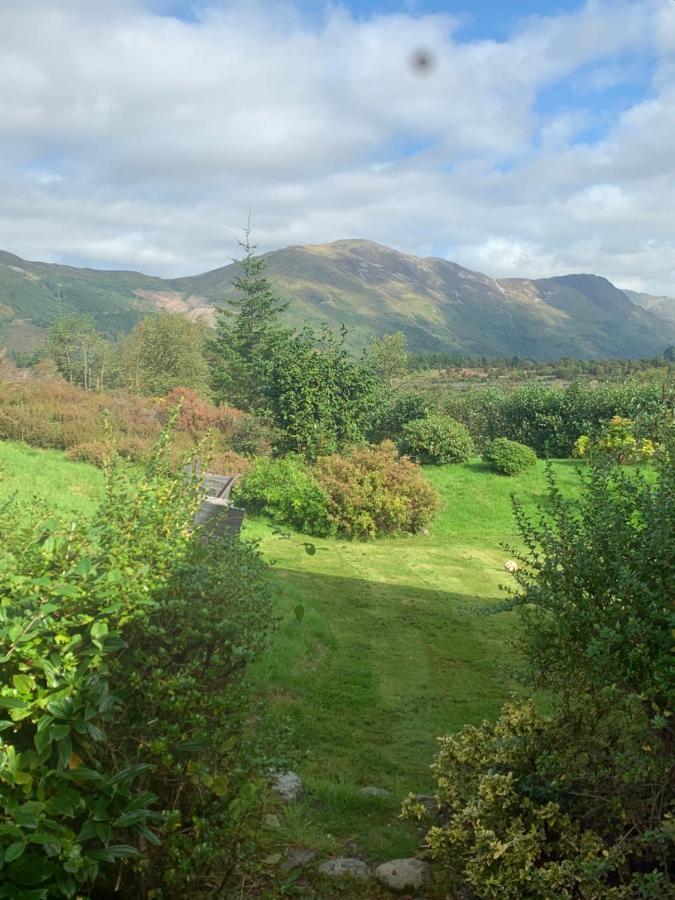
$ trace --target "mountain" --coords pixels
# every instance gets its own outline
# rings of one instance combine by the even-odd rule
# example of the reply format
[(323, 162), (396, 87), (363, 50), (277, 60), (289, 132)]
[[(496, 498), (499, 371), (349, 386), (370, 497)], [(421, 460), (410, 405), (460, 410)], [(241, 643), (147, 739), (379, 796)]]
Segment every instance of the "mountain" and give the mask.
[[(675, 327), (634, 302), (604, 278), (594, 275), (572, 275), (534, 280), (521, 278), (495, 279), (440, 258), (417, 258), (365, 240), (345, 240), (326, 245), (296, 246), (266, 254), (267, 272), (277, 292), (293, 301), (287, 314), (292, 324), (325, 322), (334, 328), (343, 322), (351, 329), (350, 340), (354, 347), (365, 346), (371, 335), (403, 330), (412, 349), (458, 351), (479, 355), (517, 355), (545, 360), (562, 356), (588, 357), (635, 357), (656, 355), (675, 342)], [(0, 341), (14, 351), (37, 345), (56, 316), (69, 312), (90, 313), (106, 333), (116, 334), (129, 330), (141, 317), (154, 309), (165, 309), (213, 320), (216, 308), (233, 296), (232, 282), (240, 268), (235, 263), (191, 278), (162, 279), (134, 272), (102, 271), (26, 261), (7, 253), (0, 253)]]
[(661, 318), (671, 322), (675, 322), (675, 298), (666, 296), (658, 296), (626, 290), (624, 292), (633, 303)]

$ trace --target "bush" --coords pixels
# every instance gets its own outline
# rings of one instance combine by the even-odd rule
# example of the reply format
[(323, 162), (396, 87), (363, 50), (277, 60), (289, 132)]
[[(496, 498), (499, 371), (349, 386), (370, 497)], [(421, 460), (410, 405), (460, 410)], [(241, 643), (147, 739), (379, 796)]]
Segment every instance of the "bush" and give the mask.
[(327, 510), (327, 497), (308, 465), (300, 456), (289, 455), (283, 458), (262, 457), (255, 460), (250, 470), (241, 481), (234, 486), (233, 497), (238, 505), (245, 506), (250, 512), (268, 515), (276, 524), (285, 524), (306, 534), (325, 535), (332, 531)]
[(450, 417), (440, 414), (432, 414), (424, 418), (415, 420), (404, 426), (401, 447), (403, 451), (422, 464), (433, 464), (458, 463), (467, 461), (474, 451), (472, 439), (466, 427)]
[[(621, 790), (628, 797), (634, 788), (621, 765), (639, 762), (639, 772), (647, 781), (653, 772), (646, 752), (638, 753), (624, 722), (607, 713), (598, 721), (593, 708), (586, 707), (551, 717), (539, 715), (531, 702), (507, 705), (496, 723), (484, 722), (480, 727), (466, 726), (456, 735), (445, 738), (433, 769), (443, 824), (431, 827), (426, 839), (434, 859), (444, 867), (452, 883), (468, 885), (479, 900), (517, 900), (528, 898), (578, 897), (587, 900), (656, 900), (668, 896), (668, 879), (664, 865), (667, 854), (667, 825), (653, 833), (644, 827), (633, 830), (622, 819), (623, 805), (616, 795)], [(405, 804), (407, 815), (423, 818), (427, 811), (412, 796)], [(570, 729), (574, 729), (575, 749), (570, 748)], [(619, 759), (622, 752), (630, 753), (625, 760)], [(641, 716), (636, 704), (631, 711)]]
[(573, 453), (574, 457), (600, 460), (604, 459), (617, 464), (626, 464), (650, 461), (654, 457), (660, 447), (650, 438), (637, 438), (635, 423), (630, 419), (618, 416), (614, 416), (600, 432), (597, 438), (593, 439), (587, 435), (581, 435), (575, 443)]
[(509, 476), (517, 475), (536, 464), (537, 458), (535, 452), (525, 445), (505, 438), (497, 438), (492, 441), (484, 455), (484, 460), (500, 473)]
[(672, 421), (672, 398), (668, 412), (668, 399), (661, 386), (629, 383), (625, 385), (602, 384), (595, 387), (576, 383), (565, 389), (554, 389), (537, 384), (523, 386), (510, 393), (492, 389), (465, 392), (448, 396), (445, 405), (447, 413), (467, 425), (479, 448), (484, 451), (493, 439), (502, 436), (527, 445), (541, 457), (566, 458), (572, 455), (575, 442), (580, 435), (595, 435), (599, 428), (614, 415), (629, 417), (639, 422), (640, 437), (656, 437), (665, 417)]
[(355, 448), (344, 456), (336, 455), (320, 459), (315, 470), (320, 485), (327, 495), (328, 516), (332, 527), (339, 533), (349, 537), (372, 538), (381, 534), (410, 533), (419, 531), (431, 522), (438, 505), (437, 493), (426, 480), (418, 467), (408, 459), (399, 457), (394, 444), (388, 441), (376, 447), (367, 446)]
[(194, 485), (169, 474), (168, 449), (164, 443), (143, 472), (118, 463), (108, 471), (106, 498), (94, 519), (62, 523), (41, 508), (0, 507), (0, 709), (0, 868), (0, 897), (66, 898), (123, 883), (124, 897), (139, 898), (176, 884), (172, 896), (197, 896), (226, 883), (238, 846), (243, 843), (256, 785), (240, 736), (248, 704), (239, 684), (247, 664), (261, 651), (269, 621), (269, 602), (262, 564), (253, 551), (233, 540), (212, 548), (195, 539), (191, 525), (197, 501)]
[(377, 434), (383, 439), (390, 439), (396, 442), (401, 440), (405, 426), (410, 422), (425, 418), (434, 412), (434, 407), (430, 398), (421, 394), (407, 394), (399, 397), (385, 410), (377, 429)]
[(181, 409), (173, 430), (172, 454), (176, 465), (200, 444), (208, 433), (210, 448), (215, 454), (233, 450), (246, 454), (263, 450), (271, 444), (263, 424), (247, 414), (229, 407), (217, 407), (202, 400), (193, 392), (183, 388), (176, 388), (163, 401), (112, 393), (86, 392), (74, 386), (58, 382), (45, 383), (37, 382), (16, 383), (0, 382), (0, 440), (22, 441), (31, 446), (66, 450), (70, 458), (103, 465), (106, 459), (106, 449), (111, 437), (119, 454), (134, 461), (145, 462), (152, 456), (156, 442), (179, 402)]
[(578, 897), (588, 900), (656, 900), (668, 894), (675, 809), (672, 758), (675, 730), (672, 714), (675, 698), (672, 662), (672, 598), (675, 592), (672, 549), (675, 544), (675, 460), (668, 454), (648, 479), (642, 472), (598, 465), (582, 478), (582, 495), (575, 501), (564, 500), (550, 475), (546, 504), (534, 520), (514, 504), (525, 553), (516, 575), (519, 588), (505, 608), (519, 608), (523, 622), (523, 646), (532, 687), (547, 690), (552, 716), (540, 717), (531, 705), (506, 708), (497, 723), (468, 728), (444, 741), (435, 768), (439, 797), (447, 816), (446, 822), (430, 830), (426, 838), (434, 856), (481, 898)]

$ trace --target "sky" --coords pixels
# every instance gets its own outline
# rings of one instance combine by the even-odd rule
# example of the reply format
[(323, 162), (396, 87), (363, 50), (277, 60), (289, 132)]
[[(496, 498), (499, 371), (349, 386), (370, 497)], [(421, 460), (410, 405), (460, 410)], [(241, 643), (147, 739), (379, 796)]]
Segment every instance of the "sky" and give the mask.
[(165, 276), (193, 274), (226, 264), (238, 254), (237, 241), (251, 211), (252, 235), (261, 252), (293, 245), (363, 237), (413, 254), (441, 256), (494, 276), (542, 277), (573, 272), (601, 273), (621, 287), (675, 296), (675, 0), (456, 0), (362, 0), (325, 4), (317, 0), (45, 0), (0, 1), (0, 248), (27, 258), (106, 268), (127, 268)]

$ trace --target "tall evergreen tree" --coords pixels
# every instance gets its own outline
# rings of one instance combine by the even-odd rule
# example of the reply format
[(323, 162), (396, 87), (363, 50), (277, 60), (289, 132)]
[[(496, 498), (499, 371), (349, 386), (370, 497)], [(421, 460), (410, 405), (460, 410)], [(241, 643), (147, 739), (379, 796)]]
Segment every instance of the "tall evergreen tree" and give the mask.
[(214, 392), (218, 399), (245, 409), (261, 411), (266, 407), (264, 388), (271, 363), (277, 349), (291, 334), (279, 324), (280, 317), (290, 304), (278, 297), (265, 274), (266, 264), (264, 258), (255, 255), (256, 246), (250, 243), (251, 228), (247, 224), (244, 240), (239, 242), (245, 255), (239, 262), (242, 272), (232, 283), (240, 295), (229, 301), (229, 307), (219, 312), (216, 324), (216, 337), (211, 346), (216, 362), (213, 377)]

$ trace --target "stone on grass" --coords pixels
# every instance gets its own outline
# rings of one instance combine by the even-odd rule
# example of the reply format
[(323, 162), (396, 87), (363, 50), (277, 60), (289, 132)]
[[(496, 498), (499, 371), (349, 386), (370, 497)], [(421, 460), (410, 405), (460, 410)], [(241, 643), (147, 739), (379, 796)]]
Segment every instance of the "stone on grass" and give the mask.
[(285, 858), (280, 867), (283, 871), (290, 871), (294, 869), (303, 867), (314, 861), (317, 855), (314, 851), (302, 848), (289, 848), (286, 853)]
[(367, 880), (372, 876), (369, 867), (361, 860), (355, 858), (339, 857), (327, 861), (319, 867), (319, 872), (325, 876), (337, 878), (347, 876), (362, 880)]
[(303, 789), (303, 784), (299, 776), (295, 773), (291, 771), (279, 772), (273, 773), (272, 790), (276, 793), (286, 802), (292, 802), (296, 800)]
[(263, 821), (265, 827), (270, 828), (279, 828), (281, 823), (279, 817), (274, 814), (266, 814)]
[(375, 871), (375, 876), (384, 887), (395, 893), (402, 893), (414, 890), (418, 890), (423, 886), (429, 875), (429, 864), (414, 858), (406, 858), (390, 861), (379, 865)]
[(387, 798), (392, 796), (391, 792), (388, 790), (374, 786), (365, 786), (359, 788), (359, 793), (366, 796), (370, 796), (383, 798)]

